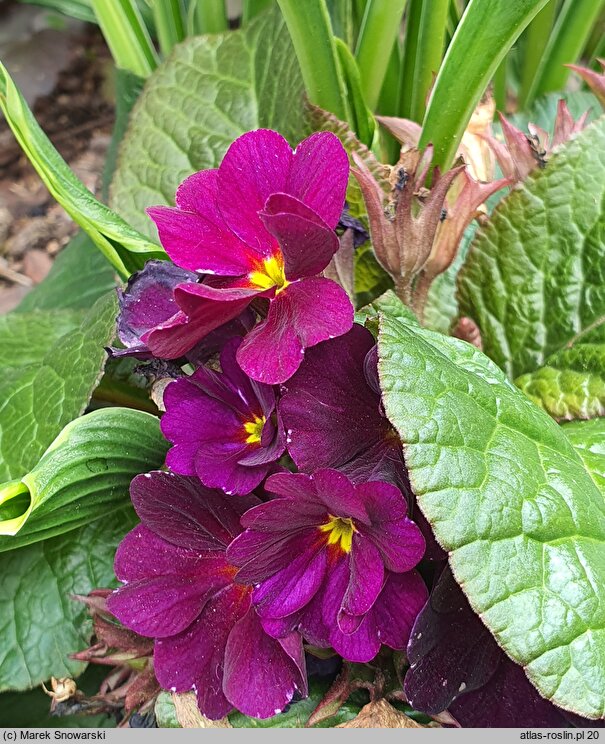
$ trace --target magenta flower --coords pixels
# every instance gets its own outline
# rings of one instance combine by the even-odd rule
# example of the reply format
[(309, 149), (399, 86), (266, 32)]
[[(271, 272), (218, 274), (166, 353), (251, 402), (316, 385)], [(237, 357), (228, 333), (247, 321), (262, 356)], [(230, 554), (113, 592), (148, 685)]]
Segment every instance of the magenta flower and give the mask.
[[(324, 132), (314, 134), (299, 145), (294, 153), (284, 138), (271, 130), (257, 130), (240, 136), (228, 150), (219, 168), (196, 173), (181, 184), (176, 195), (176, 208), (156, 207), (147, 210), (157, 226), (161, 242), (174, 262), (184, 269), (210, 275), (201, 283), (179, 285), (174, 298), (190, 324), (208, 327), (235, 317), (257, 297), (269, 300), (268, 316), (247, 336), (237, 353), (240, 366), (253, 379), (270, 384), (284, 382), (299, 368), (305, 349), (350, 330), (353, 320), (353, 307), (341, 286), (318, 275), (326, 268), (339, 245), (334, 229), (342, 213), (349, 169), (347, 155), (335, 134)], [(180, 346), (171, 334), (156, 334), (149, 344), (155, 355), (168, 358), (182, 355), (186, 349), (185, 338)]]
[(371, 482), (354, 486), (343, 474), (333, 470), (321, 470), (311, 476), (300, 474), (275, 474), (267, 480), (266, 489), (279, 497), (251, 509), (241, 519), (246, 530), (229, 546), (228, 560), (240, 568), (235, 581), (255, 584), (253, 602), (267, 632), (281, 639), (297, 628), (310, 643), (324, 647), (331, 646), (345, 659), (361, 662), (372, 660), (383, 643), (395, 649), (405, 648), (416, 616), (426, 600), (427, 592), (421, 577), (412, 569), (422, 558), (425, 545), (422, 535), (414, 523), (406, 517), (406, 503), (400, 491), (388, 483)]
[(409, 495), (409, 486), (402, 455), (402, 447), (398, 437), (383, 412), (376, 370), (375, 342), (371, 333), (356, 323), (348, 333), (309, 351), (302, 366), (292, 378), (283, 386), (279, 409), (287, 434), (287, 450), (299, 469), (308, 472), (323, 468), (335, 468), (345, 473), (354, 483), (372, 480), (382, 480), (392, 483)]
[(249, 379), (237, 364), (236, 353), (242, 339), (233, 339), (225, 345), (220, 357), (222, 374), (201, 366), (191, 377), (178, 379), (168, 385), (164, 394), (165, 413), (161, 422), (162, 433), (174, 445), (167, 455), (167, 465), (175, 472), (185, 475), (195, 475), (208, 487), (221, 489), (230, 494), (245, 495), (258, 486), (285, 449), (285, 437), (275, 414), (276, 398), (272, 387)]
[(251, 603), (252, 587), (232, 581), (237, 570), (228, 562), (225, 553), (227, 545), (240, 531), (240, 516), (245, 509), (260, 502), (251, 497), (231, 501), (222, 493), (205, 489), (197, 480), (158, 471), (134, 478), (131, 487), (131, 498), (142, 523), (126, 536), (119, 547), (115, 561), (115, 574), (124, 584), (109, 597), (108, 609), (126, 626), (141, 635), (154, 638), (154, 670), (161, 687), (178, 692), (195, 690), (200, 711), (211, 719), (223, 718), (234, 706), (247, 715), (263, 718), (273, 716), (286, 706), (297, 689), (303, 696), (307, 694), (304, 656), (300, 636), (295, 632), (276, 640), (266, 634)]

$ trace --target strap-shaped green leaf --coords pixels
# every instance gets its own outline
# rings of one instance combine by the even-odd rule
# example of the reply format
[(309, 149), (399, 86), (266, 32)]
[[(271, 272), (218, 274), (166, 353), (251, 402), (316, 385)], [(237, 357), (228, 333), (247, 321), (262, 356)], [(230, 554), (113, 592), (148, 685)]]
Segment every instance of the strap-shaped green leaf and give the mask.
[(50, 446), (35, 467), (23, 477), (0, 486), (0, 545), (0, 552), (12, 549), (69, 531), (125, 507), (129, 503), (128, 492), (130, 482), (138, 473), (162, 467), (168, 446), (161, 434), (157, 417), (147, 413), (126, 408), (107, 408), (97, 410), (68, 424)]
[(431, 142), (435, 148), (434, 164), (444, 170), (450, 167), (465, 129), (476, 106), (502, 60), (523, 30), (549, 0), (489, 0), (470, 0), (446, 53), (430, 97), (424, 121), (420, 144), (423, 148)]
[(92, 239), (95, 244), (119, 273), (126, 279), (134, 270), (141, 269), (147, 259), (166, 257), (163, 249), (139, 233), (108, 207), (97, 200), (76, 177), (41, 129), (23, 97), (4, 66), (0, 62), (0, 107), (20, 146), (55, 199)]
[(473, 606), (509, 656), (524, 667), (529, 678), (543, 695), (562, 707), (594, 719), (605, 715), (605, 506), (604, 497), (562, 428), (524, 396), (486, 356), (470, 345), (389, 317), (382, 317), (379, 341), (379, 371), (386, 414), (402, 438), (409, 475), (421, 508), (431, 524), (440, 543), (449, 551), (452, 570)]

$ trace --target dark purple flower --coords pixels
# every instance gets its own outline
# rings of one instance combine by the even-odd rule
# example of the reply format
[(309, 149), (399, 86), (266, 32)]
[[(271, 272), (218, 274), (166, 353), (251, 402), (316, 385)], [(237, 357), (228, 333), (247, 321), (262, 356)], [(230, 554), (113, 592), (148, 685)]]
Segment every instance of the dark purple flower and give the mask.
[(383, 412), (376, 374), (375, 342), (371, 333), (360, 325), (355, 324), (348, 333), (308, 351), (304, 363), (295, 375), (283, 385), (279, 409), (287, 434), (287, 450), (299, 469), (310, 473), (320, 468), (336, 468), (344, 472), (355, 482), (371, 480), (385, 480), (403, 489), (407, 486), (401, 443)]
[(373, 480), (386, 481), (398, 487), (404, 494), (427, 541), (427, 557), (433, 560), (442, 559), (445, 555), (437, 543), (427, 522), (416, 508), (403, 458), (403, 450), (400, 440), (384, 414), (378, 380), (376, 346), (372, 334), (360, 325), (355, 324), (348, 333), (308, 351), (303, 364), (296, 374), (282, 386), (282, 396), (279, 403), (279, 412), (287, 433), (287, 449), (298, 468), (310, 473), (321, 468), (335, 468), (343, 472), (355, 483)]
[[(191, 326), (201, 324), (207, 330), (238, 315), (255, 297), (269, 300), (268, 315), (246, 338), (238, 351), (238, 362), (251, 378), (270, 384), (282, 382), (294, 373), (302, 361), (305, 349), (350, 330), (354, 311), (344, 289), (320, 275), (340, 246), (334, 230), (342, 211), (349, 170), (348, 158), (336, 135), (325, 132), (314, 134), (299, 145), (294, 153), (284, 138), (270, 130), (258, 130), (242, 135), (231, 145), (218, 169), (197, 172), (180, 185), (176, 195), (176, 208), (156, 207), (148, 210), (157, 227), (162, 244), (173, 261), (184, 269), (210, 275), (201, 283), (180, 285), (175, 292), (175, 300)], [(188, 349), (185, 331), (180, 342), (171, 334), (156, 333), (149, 341), (153, 353), (168, 358), (182, 355)]]
[(247, 715), (264, 718), (274, 715), (284, 708), (297, 690), (303, 695), (307, 694), (303, 651), (300, 636), (294, 632), (276, 640), (265, 633), (251, 602), (252, 587), (232, 581), (237, 570), (226, 559), (226, 547), (240, 531), (240, 517), (244, 510), (259, 502), (256, 498), (229, 499), (222, 493), (204, 488), (198, 480), (158, 471), (134, 478), (131, 487), (131, 498), (142, 523), (126, 536), (119, 547), (115, 562), (116, 577), (125, 584), (109, 596), (108, 609), (126, 626), (141, 635), (154, 638), (154, 665), (156, 676), (163, 688), (178, 692), (195, 690), (201, 713), (212, 719), (223, 718), (234, 706)]
[(200, 277), (194, 273), (184, 270), (167, 261), (150, 260), (143, 269), (131, 276), (125, 290), (117, 290), (120, 308), (117, 325), (118, 336), (126, 349), (111, 349), (113, 357), (134, 356), (140, 359), (154, 358), (149, 346), (153, 345), (157, 333), (164, 338), (174, 337), (180, 343), (182, 339), (186, 339), (187, 355), (191, 360), (206, 361), (212, 354), (217, 352), (228, 339), (237, 336), (242, 337), (252, 328), (255, 319), (253, 311), (246, 309), (238, 316), (208, 333), (205, 324), (191, 324), (175, 300), (175, 289), (187, 283), (195, 284)]
[(266, 489), (279, 497), (248, 511), (241, 520), (246, 529), (228, 549), (228, 559), (240, 568), (236, 580), (257, 585), (252, 598), (266, 630), (280, 638), (298, 628), (309, 642), (317, 646), (331, 646), (345, 659), (362, 662), (372, 660), (383, 643), (398, 650), (405, 648), (413, 621), (428, 596), (424, 583), (413, 568), (424, 555), (424, 539), (415, 524), (406, 517), (406, 503), (400, 491), (389, 483), (375, 482), (353, 485), (343, 474), (333, 470), (322, 470), (312, 475), (282, 473), (271, 476), (266, 483)]
[(163, 434), (174, 445), (167, 455), (167, 464), (175, 472), (185, 475), (195, 475), (208, 487), (221, 489), (230, 494), (246, 495), (258, 486), (285, 449), (285, 437), (275, 414), (276, 399), (273, 387), (249, 379), (237, 364), (236, 353), (242, 339), (232, 339), (224, 347), (220, 357), (222, 374), (202, 366), (189, 377), (176, 380), (168, 385), (164, 393), (165, 413), (160, 424)]
[(446, 565), (431, 593), (429, 600), (415, 621), (407, 652), (411, 667), (405, 676), (404, 689), (409, 702), (415, 709), (431, 714), (437, 714), (447, 709), (462, 727), (557, 727), (569, 725), (570, 720), (575, 726), (596, 725), (602, 723), (580, 718), (558, 708), (540, 695), (527, 678), (522, 668), (507, 657), (470, 606), (462, 591)]

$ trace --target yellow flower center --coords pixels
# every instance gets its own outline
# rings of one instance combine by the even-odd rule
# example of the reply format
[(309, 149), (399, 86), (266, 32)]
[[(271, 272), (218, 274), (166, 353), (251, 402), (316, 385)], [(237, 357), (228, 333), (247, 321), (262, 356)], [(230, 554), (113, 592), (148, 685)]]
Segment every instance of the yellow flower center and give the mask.
[(351, 518), (342, 518), (329, 515), (329, 521), (318, 528), (322, 532), (328, 533), (327, 545), (335, 545), (341, 549), (344, 553), (349, 553), (352, 548), (352, 543), (353, 535), (357, 530)]
[(283, 259), (281, 254), (277, 253), (266, 259), (260, 265), (258, 269), (249, 274), (249, 280), (253, 286), (262, 289), (269, 289), (276, 286), (278, 292), (283, 290), (290, 283), (286, 280)]
[(247, 436), (245, 440), (246, 444), (260, 444), (263, 430), (266, 420), (265, 416), (259, 417), (255, 416), (254, 420), (243, 423), (243, 427)]

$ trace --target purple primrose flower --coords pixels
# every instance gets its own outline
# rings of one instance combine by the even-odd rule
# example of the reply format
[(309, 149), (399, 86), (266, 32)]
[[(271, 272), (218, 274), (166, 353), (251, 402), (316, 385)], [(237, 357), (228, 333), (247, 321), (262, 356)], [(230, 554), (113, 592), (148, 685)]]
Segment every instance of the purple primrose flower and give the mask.
[(273, 475), (267, 480), (266, 489), (279, 497), (253, 508), (242, 517), (242, 524), (246, 529), (230, 546), (227, 553), (229, 561), (239, 567), (235, 581), (255, 584), (253, 602), (266, 630), (277, 638), (287, 637), (297, 628), (310, 643), (319, 646), (331, 646), (345, 659), (362, 662), (373, 659), (383, 643), (395, 649), (405, 648), (415, 618), (426, 600), (427, 592), (421, 577), (413, 569), (423, 556), (425, 544), (422, 535), (414, 523), (406, 517), (406, 502), (397, 488), (382, 481), (354, 485), (340, 472), (325, 469), (311, 475), (283, 473)]
[(162, 433), (174, 445), (167, 455), (167, 464), (175, 472), (185, 475), (197, 475), (204, 485), (211, 488), (220, 488), (229, 494), (246, 495), (258, 486), (285, 449), (285, 437), (275, 414), (276, 399), (273, 387), (249, 379), (237, 364), (236, 353), (242, 339), (232, 339), (223, 348), (220, 358), (222, 374), (202, 366), (190, 377), (178, 379), (168, 385), (164, 393), (165, 413), (161, 422)]
[[(271, 385), (285, 381), (299, 368), (305, 349), (350, 330), (354, 311), (345, 291), (333, 281), (319, 276), (340, 246), (334, 231), (342, 212), (349, 171), (348, 156), (335, 134), (319, 132), (301, 142), (294, 153), (282, 135), (270, 130), (258, 130), (242, 135), (231, 145), (218, 169), (197, 172), (183, 182), (176, 193), (176, 208), (154, 207), (147, 211), (156, 224), (162, 244), (173, 261), (183, 269), (207, 275), (201, 283), (183, 283), (175, 289), (174, 298), (188, 325), (202, 326), (206, 332), (236, 316), (255, 299), (268, 301), (268, 316), (248, 334), (238, 351), (238, 363), (251, 378)], [(188, 334), (184, 330), (179, 340), (172, 328), (153, 333), (148, 340), (153, 354), (172, 359), (188, 351)]]
[(300, 636), (295, 631), (276, 640), (265, 633), (251, 602), (252, 587), (233, 580), (237, 571), (226, 558), (226, 547), (240, 531), (240, 515), (249, 507), (260, 502), (253, 497), (230, 499), (222, 493), (204, 488), (198, 480), (158, 471), (135, 477), (131, 486), (131, 498), (142, 523), (131, 531), (119, 546), (115, 561), (115, 574), (124, 584), (109, 597), (108, 609), (127, 627), (144, 636), (154, 638), (154, 669), (161, 687), (178, 692), (194, 690), (202, 713), (212, 719), (223, 718), (234, 706), (247, 715), (263, 718), (273, 716), (286, 706), (297, 689), (303, 696), (307, 694), (304, 655)]
[[(126, 349), (110, 349), (113, 357), (133, 356), (144, 360), (154, 358), (149, 346), (154, 346), (157, 333), (164, 338), (172, 338), (179, 344), (184, 341), (188, 359), (201, 363), (218, 351), (229, 338), (244, 335), (254, 326), (254, 313), (249, 309), (245, 309), (242, 314), (217, 327), (212, 319), (209, 326), (205, 322), (190, 323), (187, 316), (179, 308), (175, 299), (175, 290), (186, 283), (196, 283), (199, 278), (195, 273), (181, 269), (168, 261), (150, 260), (143, 269), (131, 276), (125, 290), (117, 290), (120, 308), (117, 326), (118, 337)], [(215, 329), (208, 332), (208, 327)]]

